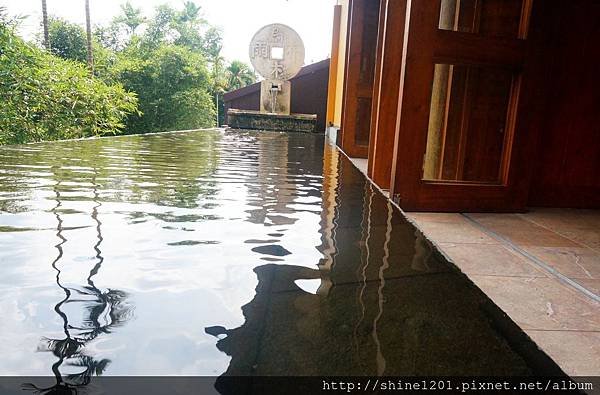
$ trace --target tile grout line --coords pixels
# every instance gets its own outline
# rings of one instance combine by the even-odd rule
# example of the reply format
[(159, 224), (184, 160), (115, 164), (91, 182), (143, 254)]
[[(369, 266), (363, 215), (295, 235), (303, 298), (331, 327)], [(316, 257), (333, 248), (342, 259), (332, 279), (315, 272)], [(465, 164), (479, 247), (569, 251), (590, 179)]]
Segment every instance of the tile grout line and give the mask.
[(600, 302), (600, 296), (591, 291), (577, 282), (566, 276), (561, 273), (538, 258), (524, 250), (515, 244), (509, 239), (500, 235), (489, 229), (466, 213), (461, 213), (461, 215), (467, 219), (471, 223), (489, 236), (501, 242), (506, 246), (516, 252), (533, 262), (533, 263), (546, 272), (554, 277), (561, 282), (573, 288), (589, 298), (596, 302)]

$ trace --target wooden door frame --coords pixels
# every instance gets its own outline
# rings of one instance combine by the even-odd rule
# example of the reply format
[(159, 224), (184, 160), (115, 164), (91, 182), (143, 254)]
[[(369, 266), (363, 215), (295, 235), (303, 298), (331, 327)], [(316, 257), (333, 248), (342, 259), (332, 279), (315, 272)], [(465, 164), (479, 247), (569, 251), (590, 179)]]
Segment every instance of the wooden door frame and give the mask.
[[(534, 153), (535, 135), (527, 130), (531, 121), (526, 109), (532, 100), (526, 88), (526, 83), (531, 72), (528, 68), (527, 56), (529, 43), (526, 39), (532, 0), (523, 0), (524, 7), (518, 38), (489, 37), (476, 34), (442, 30), (438, 29), (441, 0), (408, 0), (405, 27), (405, 42), (401, 74), (400, 93), (392, 170), (391, 195), (405, 210), (436, 211), (524, 211), (532, 173), (526, 160)], [(512, 136), (506, 148), (502, 169), (503, 177), (499, 184), (488, 184), (469, 182), (452, 182), (423, 180), (423, 166), (427, 137), (435, 63), (506, 67), (519, 72), (513, 82), (511, 101), (507, 126), (511, 129), (507, 134)]]
[[(341, 147), (348, 156), (360, 158), (368, 158), (369, 144), (361, 145), (356, 143), (356, 116), (358, 108), (357, 98), (364, 97), (364, 92), (359, 91), (358, 83), (361, 73), (361, 61), (363, 49), (363, 40), (365, 7), (373, 0), (350, 0), (348, 8), (347, 38), (345, 62), (345, 70), (343, 103), (341, 129)], [(372, 87), (369, 87), (369, 94), (371, 94)]]
[(404, 29), (406, 14), (407, 0), (382, 0), (380, 8), (380, 32), (378, 46), (378, 53), (373, 100), (371, 131), (369, 148), (368, 175), (380, 188), (386, 189), (390, 188), (396, 129), (397, 113), (402, 62), (403, 58)]
[(379, 19), (379, 23), (375, 67), (375, 73), (373, 87), (372, 99), (371, 120), (369, 140), (368, 151), (368, 160), (367, 173), (372, 178), (374, 159), (374, 154), (377, 141), (376, 137), (379, 120), (379, 105), (381, 98), (382, 69), (385, 46), (385, 37), (387, 13), (388, 4), (389, 0), (380, 0)]

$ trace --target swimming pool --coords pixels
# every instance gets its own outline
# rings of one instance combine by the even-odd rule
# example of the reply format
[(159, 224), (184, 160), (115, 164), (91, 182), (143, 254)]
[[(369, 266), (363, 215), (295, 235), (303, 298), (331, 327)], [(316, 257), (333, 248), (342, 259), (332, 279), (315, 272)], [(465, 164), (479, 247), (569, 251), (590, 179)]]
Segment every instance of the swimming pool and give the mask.
[(96, 375), (176, 375), (199, 376), (242, 375), (507, 375), (532, 373), (532, 369), (489, 313), (489, 301), (424, 239), (418, 230), (322, 136), (268, 132), (205, 130), (0, 147), (0, 302), (2, 349), (0, 376), (54, 376), (77, 382)]

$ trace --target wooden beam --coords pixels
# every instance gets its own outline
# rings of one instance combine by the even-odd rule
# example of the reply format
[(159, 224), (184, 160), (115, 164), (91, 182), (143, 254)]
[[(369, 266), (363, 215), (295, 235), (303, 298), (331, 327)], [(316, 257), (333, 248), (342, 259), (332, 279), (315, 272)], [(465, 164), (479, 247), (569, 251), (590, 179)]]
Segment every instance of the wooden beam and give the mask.
[(365, 0), (351, 0), (348, 28), (348, 35), (343, 110), (341, 148), (351, 157), (367, 158), (370, 132), (373, 88), (379, 13), (379, 1)]
[(526, 41), (514, 38), (492, 38), (470, 33), (456, 32), (445, 30), (436, 30), (435, 35), (433, 59), (436, 63), (491, 65), (504, 64), (508, 66), (516, 66), (520, 65), (525, 61), (526, 53)]
[[(403, 53), (398, 105), (390, 190), (390, 196), (398, 202), (398, 199), (415, 201), (417, 191), (413, 190), (411, 180), (420, 179), (422, 170), (416, 166), (407, 166), (406, 163), (422, 163), (427, 136), (431, 94), (431, 83), (434, 73), (433, 52), (427, 49), (434, 48), (439, 17), (440, 1), (407, 0), (407, 8), (404, 26), (404, 36)], [(408, 39), (417, 36), (418, 40)]]
[(329, 69), (328, 96), (327, 107), (327, 114), (326, 125), (334, 125), (336, 101), (337, 83), (339, 60), (339, 53), (341, 22), (342, 5), (335, 5), (334, 8), (333, 29), (332, 40), (331, 55)]
[(385, 190), (390, 188), (398, 105), (403, 57), (405, 23), (407, 7), (407, 0), (387, 0), (387, 4), (383, 26), (379, 28), (385, 31), (382, 36), (383, 43), (382, 48), (382, 62), (378, 71), (381, 76), (379, 80), (377, 107), (372, 116), (376, 118), (375, 126), (372, 130), (370, 165), (371, 164), (369, 175), (376, 184)]
[(378, 127), (380, 94), (381, 89), (382, 65), (384, 45), (385, 29), (385, 25), (387, 10), (388, 0), (380, 0), (378, 31), (375, 70), (372, 98), (371, 121), (369, 141), (369, 147), (367, 173), (372, 179), (375, 142)]

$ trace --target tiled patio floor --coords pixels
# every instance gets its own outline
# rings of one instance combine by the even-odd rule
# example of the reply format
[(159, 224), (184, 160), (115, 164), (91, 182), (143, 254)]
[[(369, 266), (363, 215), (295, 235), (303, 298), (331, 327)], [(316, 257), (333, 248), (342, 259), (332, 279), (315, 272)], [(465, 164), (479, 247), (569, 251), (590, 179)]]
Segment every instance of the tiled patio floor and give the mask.
[(526, 214), (492, 214), (406, 213), (409, 219), (464, 273), (514, 321), (568, 374), (574, 376), (600, 376), (600, 269), (600, 211), (560, 209), (532, 209)]
[(528, 214), (463, 214), (407, 213), (408, 217), (482, 290), (519, 325), (524, 329), (529, 336), (569, 374), (574, 376), (595, 375), (600, 374), (600, 304), (597, 299), (600, 284), (600, 211), (545, 209), (532, 209)]

